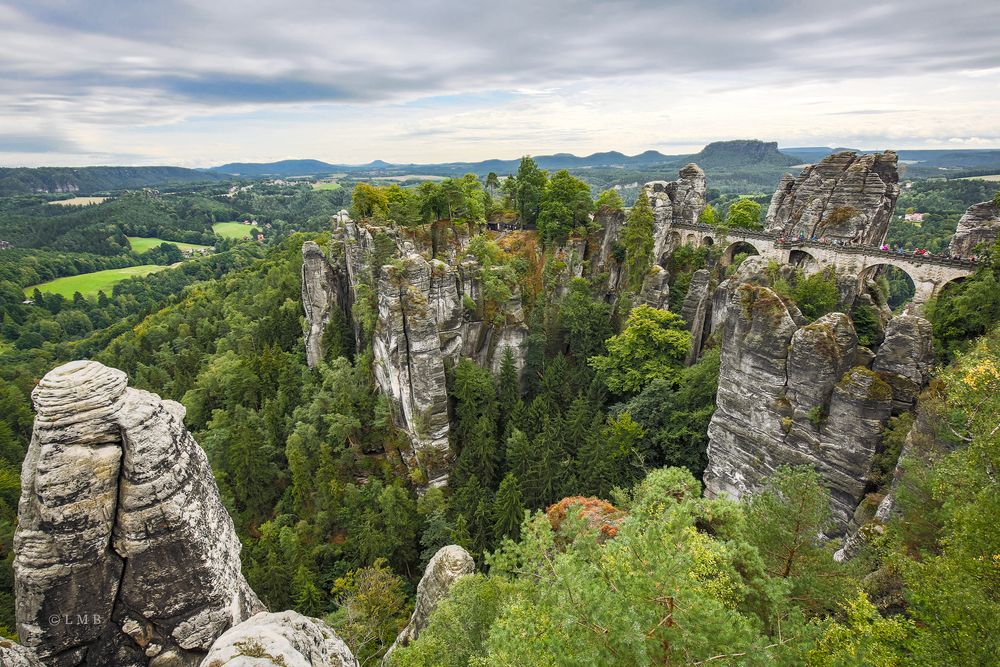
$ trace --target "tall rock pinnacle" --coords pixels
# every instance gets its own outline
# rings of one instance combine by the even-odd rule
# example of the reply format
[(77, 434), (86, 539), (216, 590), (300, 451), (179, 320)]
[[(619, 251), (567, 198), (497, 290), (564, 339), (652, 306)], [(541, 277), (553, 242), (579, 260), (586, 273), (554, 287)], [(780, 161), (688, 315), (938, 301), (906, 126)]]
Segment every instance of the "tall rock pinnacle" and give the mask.
[(17, 603), (17, 626), (21, 640), (45, 665), (197, 665), (219, 634), (264, 608), (240, 573), (240, 545), (232, 521), (223, 506), (206, 455), (183, 426), (184, 407), (145, 391), (127, 387), (126, 374), (92, 361), (74, 361), (50, 371), (31, 394), (37, 411), (31, 443), (23, 465), (14, 568)]

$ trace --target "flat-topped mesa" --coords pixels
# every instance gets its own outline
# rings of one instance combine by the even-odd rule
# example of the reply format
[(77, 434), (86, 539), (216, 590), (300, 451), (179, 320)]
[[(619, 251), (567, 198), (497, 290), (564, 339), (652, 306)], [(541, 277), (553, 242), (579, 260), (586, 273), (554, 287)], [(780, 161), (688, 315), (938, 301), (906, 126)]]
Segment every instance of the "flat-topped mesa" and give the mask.
[(995, 242), (1000, 234), (1000, 209), (995, 201), (987, 201), (975, 204), (967, 209), (959, 221), (955, 233), (950, 242), (949, 251), (951, 255), (966, 258), (977, 254), (977, 249), (981, 244), (988, 248)]
[(704, 171), (693, 162), (680, 169), (678, 181), (654, 181), (646, 183), (643, 188), (650, 200), (654, 214), (654, 255), (655, 261), (662, 264), (671, 251), (669, 233), (671, 225), (679, 223), (693, 224), (697, 222), (700, 215), (706, 206), (706, 179)]
[(77, 361), (58, 367), (46, 375), (32, 394), (37, 413), (31, 443), (23, 465), (14, 565), (18, 631), (22, 642), (46, 665), (65, 666), (106, 664), (127, 667), (153, 664), (196, 665), (219, 634), (263, 608), (240, 572), (240, 544), (231, 520), (223, 507), (206, 455), (182, 425), (183, 406), (127, 386), (125, 373), (91, 361)]
[(848, 151), (829, 155), (817, 164), (808, 166), (796, 177), (785, 174), (772, 198), (766, 217), (766, 231), (790, 238), (823, 238), (867, 245), (879, 245), (884, 241), (899, 193), (896, 153), (892, 151), (863, 155)]
[(781, 465), (810, 465), (830, 491), (833, 523), (828, 532), (833, 536), (844, 534), (867, 489), (869, 469), (890, 415), (910, 406), (916, 391), (927, 382), (930, 363), (930, 325), (920, 317), (903, 315), (889, 321), (886, 338), (875, 354), (859, 345), (853, 323), (844, 313), (830, 313), (810, 323), (766, 285), (752, 284), (754, 261), (716, 290), (715, 307), (721, 344), (721, 362), (717, 406), (709, 427), (708, 464), (704, 477), (706, 493), (740, 498), (761, 488), (772, 473)]

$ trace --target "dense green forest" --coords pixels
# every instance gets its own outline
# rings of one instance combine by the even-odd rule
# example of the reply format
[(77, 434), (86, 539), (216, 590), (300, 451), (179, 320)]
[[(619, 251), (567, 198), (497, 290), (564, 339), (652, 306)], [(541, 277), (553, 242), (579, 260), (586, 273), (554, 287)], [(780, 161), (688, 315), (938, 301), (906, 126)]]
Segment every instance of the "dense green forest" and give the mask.
[(37, 192), (49, 193), (68, 192), (83, 194), (101, 193), (124, 189), (132, 189), (152, 186), (183, 185), (216, 181), (222, 178), (218, 174), (176, 167), (92, 167), (74, 168), (43, 167), (39, 168), (0, 168), (0, 197)]
[[(618, 190), (600, 194), (565, 170), (549, 175), (527, 158), (510, 178), (465, 176), (411, 188), (358, 185), (353, 193), (260, 185), (226, 197), (213, 190), (177, 194), (133, 193), (81, 210), (60, 210), (28, 197), (0, 205), (0, 236), (20, 234), (22, 248), (0, 256), (3, 319), (0, 384), (0, 633), (14, 632), (11, 541), (19, 491), (19, 469), (31, 431), (30, 389), (45, 372), (69, 358), (93, 358), (126, 371), (132, 384), (185, 404), (187, 426), (210, 457), (222, 496), (243, 542), (244, 573), (266, 605), (327, 618), (363, 661), (382, 655), (409, 614), (409, 601), (427, 559), (441, 546), (456, 542), (471, 551), (483, 573), (459, 583), (415, 645), (395, 655), (393, 665), (546, 664), (553, 655), (574, 656), (575, 664), (639, 664), (729, 659), (746, 664), (981, 664), (996, 652), (996, 535), (984, 520), (998, 510), (989, 471), (1000, 462), (989, 416), (1000, 409), (998, 249), (928, 307), (943, 368), (922, 401), (928, 455), (913, 459), (914, 483), (900, 496), (906, 519), (891, 526), (863, 557), (845, 566), (830, 559), (831, 546), (813, 540), (828, 520), (827, 500), (813, 473), (796, 468), (778, 472), (767, 491), (742, 504), (699, 497), (719, 368), (718, 340), (690, 367), (683, 363), (692, 342), (678, 312), (693, 271), (707, 266), (722, 279), (715, 249), (682, 247), (670, 258), (670, 311), (641, 306), (635, 294), (651, 264), (652, 214), (644, 199), (628, 213), (619, 249), (629, 288), (610, 303), (597, 280), (571, 279), (554, 253), (568, 237), (596, 232), (590, 213), (624, 206)], [(326, 360), (310, 370), (304, 360), (300, 245), (309, 238), (328, 248), (329, 217), (349, 201), (354, 218), (404, 227), (420, 238), (433, 238), (439, 219), (481, 225), (488, 220), (513, 220), (537, 229), (539, 246), (510, 247), (481, 234), (468, 247), (499, 279), (487, 287), (487, 301), (508, 299), (513, 285), (523, 290), (529, 334), (523, 385), (509, 356), (495, 375), (467, 360), (449, 369), (454, 464), (448, 488), (419, 490), (398, 455), (406, 440), (393, 426), (390, 405), (375, 389), (370, 348), (330, 344)], [(25, 305), (21, 288), (51, 277), (142, 261), (119, 242), (128, 234), (212, 243), (219, 251), (149, 277), (122, 282), (109, 294), (68, 299), (39, 293)], [(837, 307), (836, 283), (830, 275), (771, 270), (774, 289), (812, 320)], [(956, 207), (987, 192), (978, 186), (917, 184), (909, 202), (914, 206)], [(734, 226), (759, 225), (762, 197), (734, 198), (718, 193), (711, 223)], [(210, 235), (212, 222), (247, 218), (268, 234), (265, 242), (229, 242)], [(851, 313), (870, 346), (881, 335), (873, 318)], [(902, 417), (887, 438), (898, 449), (913, 417)], [(336, 322), (326, 339), (353, 341), (349, 322)]]

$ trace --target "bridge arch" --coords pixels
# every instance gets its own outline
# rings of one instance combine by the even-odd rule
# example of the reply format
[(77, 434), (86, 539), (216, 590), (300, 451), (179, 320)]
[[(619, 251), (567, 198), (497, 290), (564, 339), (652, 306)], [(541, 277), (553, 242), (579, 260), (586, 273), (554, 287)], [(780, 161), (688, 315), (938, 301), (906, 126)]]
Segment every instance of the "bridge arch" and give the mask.
[(816, 258), (812, 254), (805, 250), (799, 249), (793, 249), (789, 251), (788, 264), (794, 267), (800, 268), (807, 273), (812, 273), (819, 269), (820, 265)]
[(687, 234), (685, 244), (692, 246), (696, 245), (696, 234), (692, 232)]
[(701, 240), (701, 246), (713, 246), (715, 242), (713, 237), (709, 235), (704, 235)]
[(727, 266), (733, 263), (735, 256), (741, 253), (745, 253), (749, 255), (761, 255), (763, 254), (756, 244), (743, 240), (738, 240), (729, 244), (723, 252), (720, 261), (721, 266)]
[(911, 301), (922, 303), (927, 301), (936, 290), (936, 286), (933, 282), (922, 281), (912, 275), (904, 266), (900, 266), (894, 262), (879, 262), (867, 265), (859, 274), (858, 279), (859, 290), (864, 290), (867, 281), (885, 278), (885, 284), (888, 288), (885, 295), (888, 306), (894, 310)]

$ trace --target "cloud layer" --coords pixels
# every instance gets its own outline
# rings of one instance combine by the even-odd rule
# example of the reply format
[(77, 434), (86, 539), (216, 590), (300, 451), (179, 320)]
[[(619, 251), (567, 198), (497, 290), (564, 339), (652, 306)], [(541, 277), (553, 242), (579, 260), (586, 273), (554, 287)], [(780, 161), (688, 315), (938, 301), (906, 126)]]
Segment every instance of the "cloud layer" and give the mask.
[(668, 149), (691, 150), (712, 139), (756, 136), (784, 143), (879, 146), (1000, 145), (1000, 52), (996, 38), (1000, 3), (978, 0), (950, 7), (930, 1), (844, 2), (710, 0), (705, 2), (583, 2), (578, 0), (484, 3), (454, 1), (355, 3), (303, 0), (292, 3), (220, 0), (160, 2), (21, 0), (0, 3), (0, 164), (147, 162), (197, 164), (307, 156), (342, 162), (374, 159), (426, 161), (512, 157), (523, 152)]

